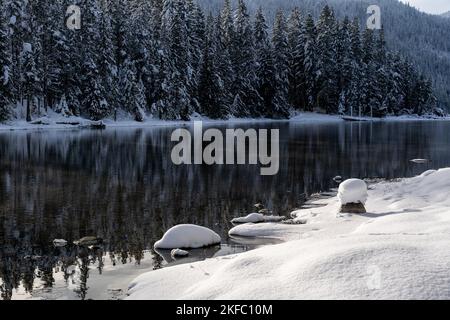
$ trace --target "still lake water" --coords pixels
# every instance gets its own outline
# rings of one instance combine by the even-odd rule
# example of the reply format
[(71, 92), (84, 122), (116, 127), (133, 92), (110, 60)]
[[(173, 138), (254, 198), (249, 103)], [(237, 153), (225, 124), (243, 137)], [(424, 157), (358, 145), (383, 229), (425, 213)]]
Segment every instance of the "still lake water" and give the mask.
[[(169, 227), (181, 223), (194, 223), (210, 227), (223, 236), (224, 242), (222, 246), (206, 250), (198, 250), (185, 262), (252, 249), (265, 243), (227, 239), (227, 232), (232, 226), (229, 221), (234, 217), (249, 214), (257, 202), (263, 203), (276, 214), (285, 215), (302, 204), (309, 195), (338, 187), (333, 176), (388, 179), (414, 176), (428, 169), (450, 166), (450, 122), (422, 122), (336, 123), (306, 124), (287, 122), (215, 125), (221, 128), (280, 128), (280, 173), (275, 176), (260, 176), (259, 166), (174, 166), (169, 158), (173, 144), (170, 139), (173, 128), (161, 127), (138, 129), (13, 131), (0, 133), (0, 293), (2, 299), (45, 298), (49, 299), (62, 298), (82, 299), (95, 298), (123, 298), (129, 281), (142, 272), (174, 264), (166, 252), (156, 252), (151, 248)], [(53, 239), (66, 239), (70, 243), (85, 236), (97, 236), (105, 240), (102, 246), (91, 248), (79, 248), (71, 244), (64, 248), (55, 248), (52, 244)], [(427, 164), (414, 164), (408, 160), (424, 157), (433, 161)]]

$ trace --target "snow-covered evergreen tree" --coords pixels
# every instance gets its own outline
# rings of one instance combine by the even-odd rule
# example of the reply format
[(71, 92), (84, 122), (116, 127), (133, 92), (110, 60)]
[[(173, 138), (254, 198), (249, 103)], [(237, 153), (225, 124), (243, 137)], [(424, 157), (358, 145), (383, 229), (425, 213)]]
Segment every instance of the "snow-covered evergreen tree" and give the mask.
[(215, 119), (222, 119), (226, 118), (229, 112), (228, 107), (228, 99), (225, 88), (218, 69), (218, 61), (213, 58), (218, 54), (217, 52), (220, 48), (220, 40), (217, 34), (220, 30), (216, 29), (221, 25), (217, 25), (213, 17), (210, 15), (207, 20), (206, 29), (206, 35), (198, 79), (198, 100), (200, 107), (199, 112), (208, 117)]
[(82, 53), (83, 62), (81, 67), (82, 73), (81, 79), (82, 83), (81, 112), (91, 119), (98, 120), (108, 116), (110, 110), (109, 103), (107, 99), (108, 95), (107, 89), (104, 85), (104, 80), (99, 68), (100, 54), (98, 47), (102, 36), (99, 31), (99, 27), (101, 24), (101, 11), (96, 0), (87, 0), (82, 3), (83, 17), (83, 26), (80, 31), (81, 33), (81, 40), (84, 44), (84, 49)]
[(235, 76), (234, 81), (234, 88), (235, 96), (232, 108), (235, 116), (240, 117), (258, 116), (258, 110), (262, 100), (256, 89), (257, 81), (255, 72), (256, 66), (254, 52), (254, 48), (253, 29), (250, 22), (250, 18), (245, 4), (243, 0), (238, 0), (237, 8), (235, 13), (234, 22), (234, 34), (231, 45), (231, 53), (233, 68)]
[[(283, 10), (274, 11), (266, 18), (263, 13), (267, 4), (257, 12), (253, 22), (244, 0), (225, 0), (218, 15), (209, 14), (207, 24), (204, 13), (196, 0), (113, 0), (106, 2), (98, 0), (1, 0), (2, 20), (0, 24), (0, 61), (2, 65), (0, 95), (0, 120), (4, 121), (14, 114), (22, 115), (15, 108), (27, 107), (26, 116), (28, 120), (41, 115), (48, 107), (65, 115), (74, 115), (97, 119), (117, 115), (120, 109), (129, 113), (140, 122), (147, 114), (164, 119), (189, 119), (194, 112), (214, 118), (239, 117), (260, 117), (283, 118), (288, 116), (291, 108), (306, 111), (316, 110), (332, 114), (365, 115), (380, 117), (389, 114), (441, 114), (432, 85), (440, 84), (439, 79), (432, 81), (420, 73), (415, 65), (400, 55), (389, 51), (384, 31), (361, 30), (359, 20), (346, 18), (339, 22), (330, 6), (326, 5), (308, 14), (308, 10), (294, 8), (286, 21)], [(73, 3), (82, 7), (81, 30), (66, 28), (65, 11)], [(273, 29), (266, 25), (273, 22)]]
[(297, 109), (305, 109), (306, 105), (306, 100), (305, 67), (305, 33), (303, 20), (298, 8), (295, 8), (292, 12), (288, 20), (287, 27), (287, 59), (288, 63), (289, 101), (292, 106)]
[(317, 86), (317, 106), (320, 110), (324, 110), (328, 113), (332, 113), (336, 110), (336, 106), (338, 103), (339, 95), (338, 80), (337, 76), (339, 73), (336, 67), (337, 57), (337, 48), (338, 30), (333, 11), (326, 5), (323, 9), (317, 23), (317, 74), (316, 78)]
[(4, 0), (3, 11), (9, 28), (8, 33), (11, 51), (11, 59), (10, 76), (12, 95), (17, 102), (22, 102), (22, 89), (20, 80), (22, 76), (21, 63), (20, 61), (23, 48), (24, 36), (26, 31), (27, 23), (26, 25), (25, 8), (26, 2), (23, 0)]
[(306, 106), (305, 110), (309, 111), (313, 111), (316, 104), (317, 94), (317, 77), (318, 73), (317, 66), (317, 55), (316, 30), (315, 23), (313, 19), (312, 15), (309, 14), (305, 21), (305, 58), (304, 63), (305, 75), (306, 97)]
[(9, 49), (8, 34), (4, 13), (3, 1), (0, 1), (0, 66), (0, 122), (7, 120), (10, 116), (12, 111), (10, 103), (11, 105), (12, 94), (10, 78), (11, 54)]
[(39, 82), (39, 75), (36, 67), (35, 58), (35, 52), (33, 48), (33, 44), (28, 42), (24, 42), (22, 51), (20, 55), (20, 61), (22, 72), (22, 76), (20, 80), (22, 91), (23, 97), (26, 103), (26, 119), (29, 123), (32, 119), (32, 110), (34, 103), (34, 98), (38, 92)]
[(261, 116), (267, 115), (276, 109), (275, 102), (276, 104), (275, 98), (277, 91), (276, 72), (273, 60), (273, 51), (271, 43), (269, 40), (268, 31), (268, 27), (261, 7), (256, 13), (254, 29), (255, 37), (255, 53), (257, 65), (256, 70), (256, 74), (258, 81), (257, 89), (259, 94), (262, 98), (263, 102), (260, 107), (259, 112)]
[(275, 84), (276, 96), (275, 94), (273, 109), (267, 111), (272, 118), (287, 118), (289, 114), (289, 105), (288, 101), (289, 85), (289, 72), (288, 53), (287, 32), (287, 28), (285, 18), (283, 13), (280, 9), (276, 15), (273, 30), (272, 42), (273, 48), (273, 59), (275, 71), (275, 77), (276, 81)]
[(163, 61), (163, 72), (162, 93), (160, 99), (156, 105), (157, 115), (163, 119), (177, 119), (188, 120), (192, 112), (191, 98), (189, 85), (190, 83), (189, 79), (191, 67), (189, 63), (188, 30), (186, 16), (186, 3), (182, 0), (165, 0), (162, 13), (162, 21), (161, 36), (164, 54)]

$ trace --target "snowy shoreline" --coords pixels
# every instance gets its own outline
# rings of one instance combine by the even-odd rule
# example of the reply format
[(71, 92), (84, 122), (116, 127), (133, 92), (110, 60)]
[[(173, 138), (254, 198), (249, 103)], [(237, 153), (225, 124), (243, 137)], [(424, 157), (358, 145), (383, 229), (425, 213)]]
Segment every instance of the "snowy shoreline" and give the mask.
[[(191, 119), (190, 121), (170, 121), (154, 119), (148, 119), (143, 122), (138, 122), (127, 119), (123, 119), (116, 121), (110, 119), (100, 120), (108, 128), (128, 128), (132, 129), (139, 128), (170, 127), (187, 126), (191, 125), (195, 121), (202, 121), (206, 124), (213, 125), (260, 123), (288, 122), (293, 123), (310, 123), (345, 122), (340, 116), (306, 112), (297, 114), (289, 119), (281, 120), (260, 118), (262, 119), (246, 118), (232, 118), (225, 120), (214, 120), (200, 117)], [(8, 131), (31, 130), (76, 130), (83, 129), (96, 122), (78, 117), (63, 117), (53, 113), (50, 117), (39, 118), (29, 123), (24, 120), (15, 120), (0, 124), (0, 132)], [(408, 122), (419, 121), (450, 121), (450, 117), (438, 118), (431, 118), (411, 116), (399, 116), (397, 117), (389, 117), (377, 119), (373, 119), (373, 122), (402, 121)]]
[(428, 171), (419, 176), (392, 182), (379, 182), (370, 186), (366, 206), (368, 213), (357, 215), (337, 215), (339, 203), (336, 197), (314, 201), (324, 206), (298, 210), (291, 214), (294, 218), (307, 221), (305, 225), (294, 225), (267, 223), (241, 225), (233, 229), (233, 235), (277, 238), (285, 243), (265, 247), (249, 252), (210, 259), (200, 262), (144, 273), (130, 284), (128, 299), (329, 299), (450, 299), (450, 168), (436, 170)]

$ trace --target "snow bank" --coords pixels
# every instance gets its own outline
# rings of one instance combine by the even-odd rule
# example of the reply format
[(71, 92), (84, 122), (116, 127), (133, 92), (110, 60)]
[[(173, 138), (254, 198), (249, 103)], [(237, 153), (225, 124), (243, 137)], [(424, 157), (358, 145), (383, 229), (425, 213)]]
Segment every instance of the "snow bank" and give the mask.
[(260, 213), (252, 213), (244, 217), (242, 217), (234, 218), (231, 222), (236, 224), (241, 223), (251, 223), (270, 222), (277, 222), (281, 221), (286, 217), (278, 216), (271, 216), (273, 215), (267, 216)]
[(207, 228), (200, 226), (188, 224), (184, 224), (175, 226), (168, 230), (164, 235), (161, 240), (157, 241), (154, 245), (155, 249), (170, 249), (183, 248), (187, 249), (192, 248), (199, 248), (213, 245), (220, 244), (221, 240), (220, 236), (213, 231)]
[(143, 274), (131, 283), (128, 299), (249, 299), (348, 299), (450, 299), (450, 168), (436, 171), (429, 171), (421, 176), (396, 182), (384, 182), (372, 185), (366, 205), (368, 214), (336, 217), (335, 212), (341, 206), (337, 197), (318, 201), (326, 206), (293, 211), (292, 216), (307, 219), (307, 225), (257, 224), (247, 224), (236, 227), (254, 235), (275, 236), (288, 242), (230, 256), (219, 257), (196, 263), (168, 268)]
[(359, 179), (350, 179), (341, 183), (339, 187), (338, 194), (338, 198), (342, 205), (353, 203), (358, 203), (365, 204), (368, 196), (367, 191), (367, 184), (363, 181)]

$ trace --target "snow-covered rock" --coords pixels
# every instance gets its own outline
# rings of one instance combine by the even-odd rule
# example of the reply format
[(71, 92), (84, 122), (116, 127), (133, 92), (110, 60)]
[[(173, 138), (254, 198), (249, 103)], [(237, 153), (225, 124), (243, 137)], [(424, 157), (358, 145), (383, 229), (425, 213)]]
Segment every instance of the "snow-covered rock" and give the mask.
[(189, 255), (189, 252), (181, 249), (173, 249), (171, 252), (171, 257), (174, 258), (181, 257), (185, 257)]
[(154, 247), (157, 249), (173, 249), (180, 248), (187, 249), (192, 248), (192, 249), (205, 247), (213, 245), (220, 244), (221, 238), (218, 234), (208, 228), (196, 225), (188, 224), (183, 224), (175, 226), (168, 230), (160, 240), (155, 243)]
[(340, 184), (338, 192), (338, 198), (341, 204), (344, 205), (352, 203), (358, 203), (365, 204), (367, 200), (368, 196), (367, 189), (367, 184), (363, 180), (357, 179), (349, 179)]
[(259, 213), (252, 213), (244, 217), (241, 217), (235, 218), (230, 222), (235, 223), (253, 223), (264, 222), (264, 215)]
[(281, 216), (265, 215), (261, 213), (252, 213), (244, 217), (242, 217), (234, 218), (231, 222), (236, 224), (247, 223), (251, 223), (272, 222), (279, 222), (285, 219), (285, 217)]
[(67, 245), (68, 241), (63, 239), (57, 239), (53, 240), (53, 245), (56, 247), (63, 247)]
[(87, 236), (75, 241), (74, 240), (74, 244), (80, 246), (88, 246), (101, 244), (103, 241), (103, 239), (93, 236)]

